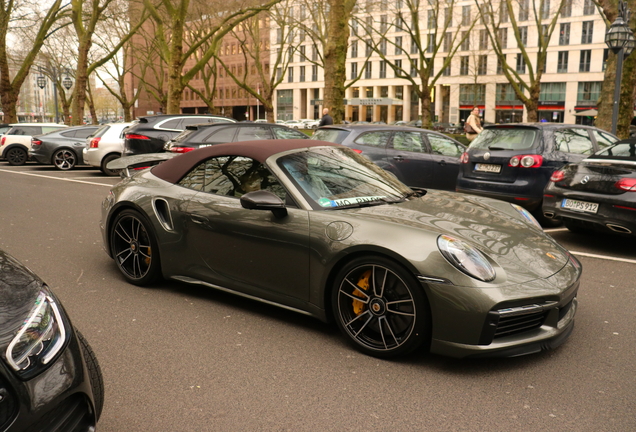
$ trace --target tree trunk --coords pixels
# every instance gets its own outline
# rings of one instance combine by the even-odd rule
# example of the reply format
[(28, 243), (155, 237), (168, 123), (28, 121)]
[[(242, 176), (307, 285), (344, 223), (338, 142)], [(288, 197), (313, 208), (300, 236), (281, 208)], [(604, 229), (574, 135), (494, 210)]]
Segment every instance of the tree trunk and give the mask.
[(529, 90), (529, 96), (524, 103), (526, 109), (527, 115), (527, 123), (533, 123), (538, 121), (538, 103), (540, 92), (540, 81), (535, 81)]
[(72, 105), (72, 125), (82, 125), (84, 122), (84, 111), (86, 100), (86, 94), (88, 82), (87, 70), (88, 60), (88, 53), (92, 44), (90, 41), (81, 43), (80, 42), (79, 47), (75, 85), (74, 90), (74, 97)]
[(329, 10), (328, 36), (324, 50), (324, 70), (325, 82), (323, 106), (329, 109), (335, 124), (342, 123), (344, 116), (344, 105), (345, 89), (344, 84), (346, 80), (346, 58), (349, 34), (349, 21), (351, 10), (346, 4), (344, 0), (328, 0)]
[(431, 104), (431, 97), (430, 86), (421, 86), (422, 92), (420, 96), (421, 110), (421, 120), (422, 128), (430, 129), (432, 127)]

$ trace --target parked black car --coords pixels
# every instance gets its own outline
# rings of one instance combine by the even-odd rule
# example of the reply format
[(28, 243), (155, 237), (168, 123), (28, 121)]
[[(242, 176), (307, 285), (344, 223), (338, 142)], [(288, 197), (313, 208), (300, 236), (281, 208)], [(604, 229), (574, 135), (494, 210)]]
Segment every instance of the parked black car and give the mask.
[(199, 148), (217, 144), (244, 141), (259, 140), (284, 139), (309, 139), (307, 135), (294, 129), (282, 125), (265, 123), (245, 123), (240, 123), (228, 124), (222, 123), (191, 125), (187, 126), (186, 130), (164, 145), (164, 150), (176, 153), (184, 153)]
[(100, 367), (92, 350), (85, 338), (73, 327), (65, 310), (46, 284), (28, 269), (7, 253), (0, 251), (0, 335), (0, 430), (7, 432), (17, 431), (86, 432), (93, 431), (102, 411), (104, 399), (104, 389)]
[(565, 226), (573, 232), (580, 232), (588, 229), (636, 236), (636, 138), (631, 138), (617, 143), (585, 159), (577, 164), (569, 164), (553, 173), (544, 192), (543, 212), (546, 217), (561, 218)]
[(313, 139), (342, 144), (365, 156), (387, 171), (391, 172), (400, 180), (409, 186), (435, 189), (454, 190), (459, 167), (459, 158), (467, 147), (445, 135), (430, 130), (401, 126), (375, 125), (336, 125), (319, 128), (312, 137)]
[(469, 146), (467, 151), (462, 156), (462, 162), (457, 181), (457, 191), (499, 199), (517, 204), (534, 213), (535, 217), (545, 222), (541, 209), (543, 198), (543, 191), (553, 172), (568, 163), (577, 162), (619, 140), (609, 133), (594, 127), (587, 126), (549, 123), (537, 123), (535, 124), (520, 124), (488, 125)]
[(136, 125), (127, 130), (125, 136), (124, 150), (122, 156), (129, 156), (138, 154), (162, 152), (165, 143), (179, 134), (189, 125), (207, 123), (234, 123), (237, 121), (227, 117), (201, 114), (197, 115), (180, 114), (178, 115), (157, 115), (149, 117), (141, 117)]
[(83, 150), (86, 146), (86, 138), (96, 132), (99, 126), (79, 126), (58, 130), (37, 136), (31, 137), (31, 148), (28, 155), (33, 159), (42, 164), (52, 164), (57, 168), (61, 170), (69, 170), (78, 164), (83, 164)]

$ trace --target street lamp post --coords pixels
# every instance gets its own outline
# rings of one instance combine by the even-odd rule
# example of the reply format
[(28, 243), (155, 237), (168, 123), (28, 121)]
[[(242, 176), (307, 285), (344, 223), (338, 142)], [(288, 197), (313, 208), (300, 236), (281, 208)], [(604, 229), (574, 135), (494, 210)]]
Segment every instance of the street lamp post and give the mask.
[(618, 6), (618, 13), (616, 18), (608, 30), (605, 36), (605, 41), (607, 45), (617, 56), (616, 72), (612, 119), (612, 134), (616, 135), (617, 129), (619, 107), (620, 91), (623, 63), (624, 57), (628, 56), (633, 50), (636, 43), (634, 36), (629, 26), (631, 12), (627, 7), (624, 1), (620, 0)]
[[(60, 70), (56, 68), (52, 68), (52, 70), (47, 72), (51, 75), (53, 83), (53, 89), (55, 109), (55, 122), (59, 124), (59, 109), (58, 104), (57, 83), (60, 76)], [(43, 73), (44, 69), (41, 67), (39, 67), (39, 71), (40, 75), (36, 78), (36, 82), (39, 88), (42, 89), (46, 86), (47, 80)], [(66, 76), (62, 80), (62, 85), (67, 91), (71, 88), (73, 84), (73, 80), (70, 78), (68, 69), (65, 69)]]

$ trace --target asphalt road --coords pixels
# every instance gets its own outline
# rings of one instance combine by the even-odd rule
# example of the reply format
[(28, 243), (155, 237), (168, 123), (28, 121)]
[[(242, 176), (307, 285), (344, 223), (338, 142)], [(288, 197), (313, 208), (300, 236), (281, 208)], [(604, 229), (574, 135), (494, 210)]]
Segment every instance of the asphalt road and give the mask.
[(549, 230), (551, 235), (578, 256), (584, 267), (575, 329), (570, 339), (557, 350), (518, 358), (481, 360), (454, 360), (419, 352), (401, 360), (385, 361), (361, 355), (348, 346), (335, 327), (301, 315), (207, 289), (167, 281), (151, 289), (126, 284), (104, 251), (98, 226), (101, 201), (118, 178), (108, 178), (89, 168), (64, 173), (34, 164), (15, 168), (0, 162), (0, 247), (17, 257), (48, 282), (62, 300), (73, 321), (92, 344), (104, 373), (106, 401), (98, 432), (181, 431), (636, 431), (636, 249), (634, 240), (597, 235), (574, 235), (563, 229)]

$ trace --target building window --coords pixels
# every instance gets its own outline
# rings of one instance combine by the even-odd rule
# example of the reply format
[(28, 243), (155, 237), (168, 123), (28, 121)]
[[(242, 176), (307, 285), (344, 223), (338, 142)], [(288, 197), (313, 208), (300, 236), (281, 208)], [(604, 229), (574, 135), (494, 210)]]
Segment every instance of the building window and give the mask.
[(460, 75), (468, 75), (469, 73), (469, 57), (467, 56), (461, 56), (460, 59)]
[(399, 12), (396, 14), (395, 25), (395, 30), (396, 32), (400, 32), (403, 31), (403, 26), (404, 20), (401, 12)]
[(452, 34), (451, 32), (447, 32), (444, 34), (443, 47), (443, 51), (445, 52), (449, 52), (451, 48), (452, 42)]
[(568, 71), (568, 66), (569, 52), (567, 51), (559, 51), (558, 54), (557, 73), (567, 73)]
[[(546, 73), (547, 60), (547, 56), (544, 60), (541, 70), (542, 73)], [(537, 71), (539, 71), (539, 62), (541, 54), (539, 51), (537, 54), (537, 61), (536, 63), (537, 67)]]
[(395, 55), (400, 55), (403, 53), (402, 46), (402, 37), (400, 36), (395, 38)]
[(452, 27), (452, 8), (448, 7), (446, 7), (444, 13), (444, 24), (445, 28), (449, 28)]
[(411, 59), (411, 69), (410, 76), (413, 77), (417, 77), (418, 75), (418, 60), (416, 59)]
[(386, 55), (387, 53), (387, 40), (383, 38), (380, 42), (379, 45), (379, 50), (382, 55)]
[(583, 15), (592, 15), (594, 14), (596, 9), (595, 5), (594, 0), (584, 0)]
[(356, 62), (352, 62), (351, 65), (351, 72), (350, 79), (353, 80), (357, 78), (358, 70), (358, 63)]
[(466, 26), (471, 24), (471, 6), (462, 6), (462, 19), (461, 24), (462, 26)]
[(497, 33), (500, 46), (503, 49), (507, 48), (507, 42), (508, 28), (500, 28)]
[(367, 98), (374, 98), (373, 87), (366, 87), (365, 89), (365, 93)]
[(592, 21), (587, 21), (582, 23), (582, 33), (581, 44), (590, 44), (592, 43), (593, 33), (593, 26), (594, 22)]
[(589, 72), (590, 70), (591, 56), (591, 50), (581, 50), (580, 55), (579, 73), (580, 72)]
[(395, 69), (394, 70), (394, 77), (398, 78), (400, 74), (402, 69), (402, 60), (400, 59), (396, 60), (394, 60)]
[(479, 48), (480, 50), (484, 50), (488, 49), (488, 31), (485, 29), (481, 29), (479, 35)]
[(502, 0), (500, 4), (500, 19), (501, 23), (508, 23), (509, 21), (509, 14), (507, 6), (507, 2), (504, 0)]
[[(541, 25), (542, 33), (539, 33), (538, 36), (537, 46), (548, 46), (549, 44), (549, 40), (548, 36), (549, 30), (549, 26), (547, 25)], [(543, 39), (544, 41), (542, 45), (541, 41), (541, 35), (543, 35)]]
[(447, 65), (449, 66), (443, 67), (444, 63), (445, 64), (448, 59), (447, 58), (443, 58), (442, 61), (442, 68), (443, 66), (442, 74), (444, 76), (450, 76), (451, 72), (450, 63)]
[(367, 39), (366, 41), (365, 39), (365, 56), (369, 57), (371, 54), (373, 50), (373, 44), (371, 39)]
[(526, 72), (526, 65), (524, 57), (520, 54), (516, 56), (516, 71), (521, 74), (525, 74)]
[(299, 77), (299, 82), (305, 82), (305, 66), (300, 66)]
[(607, 48), (604, 49), (603, 58), (602, 71), (605, 71), (607, 66), (607, 62), (609, 57), (609, 49)]
[(358, 56), (358, 41), (354, 41), (351, 45), (351, 57), (353, 58), (357, 58)]
[(419, 52), (418, 49), (417, 39), (416, 38), (412, 36), (411, 39), (411, 45), (410, 54), (416, 54)]
[(497, 84), (496, 89), (496, 102), (519, 102), (511, 84), (507, 83), (508, 84)]
[(354, 19), (351, 23), (351, 36), (357, 36), (358, 32), (358, 21)]
[(560, 24), (559, 45), (569, 45), (570, 27), (570, 23), (562, 23)]
[(562, 18), (571, 17), (572, 11), (572, 0), (565, 0), (561, 11), (561, 16)]
[(299, 62), (303, 62), (307, 60), (306, 55), (306, 47), (304, 46), (300, 46), (299, 49)]
[(279, 67), (277, 69), (277, 80), (279, 80), (279, 82), (282, 78), (282, 69), (283, 68)]
[(461, 84), (460, 89), (459, 98), (460, 104), (467, 104), (476, 105), (485, 103), (485, 85), (481, 84)]
[(317, 51), (317, 50), (315, 46), (313, 47), (312, 48), (312, 61), (317, 61), (317, 56), (318, 58)]
[(380, 61), (379, 66), (379, 78), (386, 78), (387, 62), (385, 61)]
[(291, 83), (293, 82), (293, 67), (289, 67), (288, 70), (288, 82)]
[(577, 104), (582, 105), (595, 106), (597, 103), (600, 96), (602, 82), (578, 82)]
[(470, 36), (468, 31), (462, 31), (462, 41), (460, 46), (460, 50), (464, 51), (468, 51), (470, 48)]
[(478, 61), (478, 75), (486, 75), (487, 73), (487, 62), (488, 56), (486, 55), (480, 55)]
[(527, 26), (523, 26), (518, 28), (521, 42), (522, 45), (527, 46), (527, 42), (528, 28)]
[(527, 21), (529, 16), (529, 0), (520, 0), (519, 3), (519, 21)]
[(318, 66), (316, 65), (312, 65), (312, 81), (318, 81)]
[[(281, 28), (277, 28), (276, 31), (276, 42), (277, 44), (281, 44), (282, 42), (282, 30)], [(226, 53), (227, 55), (227, 51), (226, 49)]]
[(497, 60), (497, 69), (496, 73), (501, 76), (504, 72), (504, 65), (506, 61), (506, 54), (503, 54), (503, 61), (502, 63), (502, 59), (498, 57)]
[(365, 62), (365, 77), (366, 79), (370, 79), (372, 76), (372, 64), (370, 61), (366, 61), (368, 62)]
[(432, 33), (428, 35), (428, 41), (427, 52), (429, 53), (433, 53), (435, 49), (436, 43), (435, 39), (435, 35), (436, 34)]
[(388, 26), (387, 15), (382, 15), (380, 18), (380, 31), (383, 35), (387, 30)]
[(427, 28), (430, 29), (435, 29), (436, 27), (436, 21), (435, 10), (433, 9), (429, 9), (428, 12)]
[(396, 86), (395, 89), (395, 99), (399, 100), (403, 100), (403, 93), (404, 89), (403, 86)]
[(566, 83), (541, 83), (541, 87), (540, 92), (539, 101), (565, 101)]
[(543, 0), (542, 6), (541, 9), (541, 18), (544, 19), (548, 18), (550, 14), (550, 0)]

